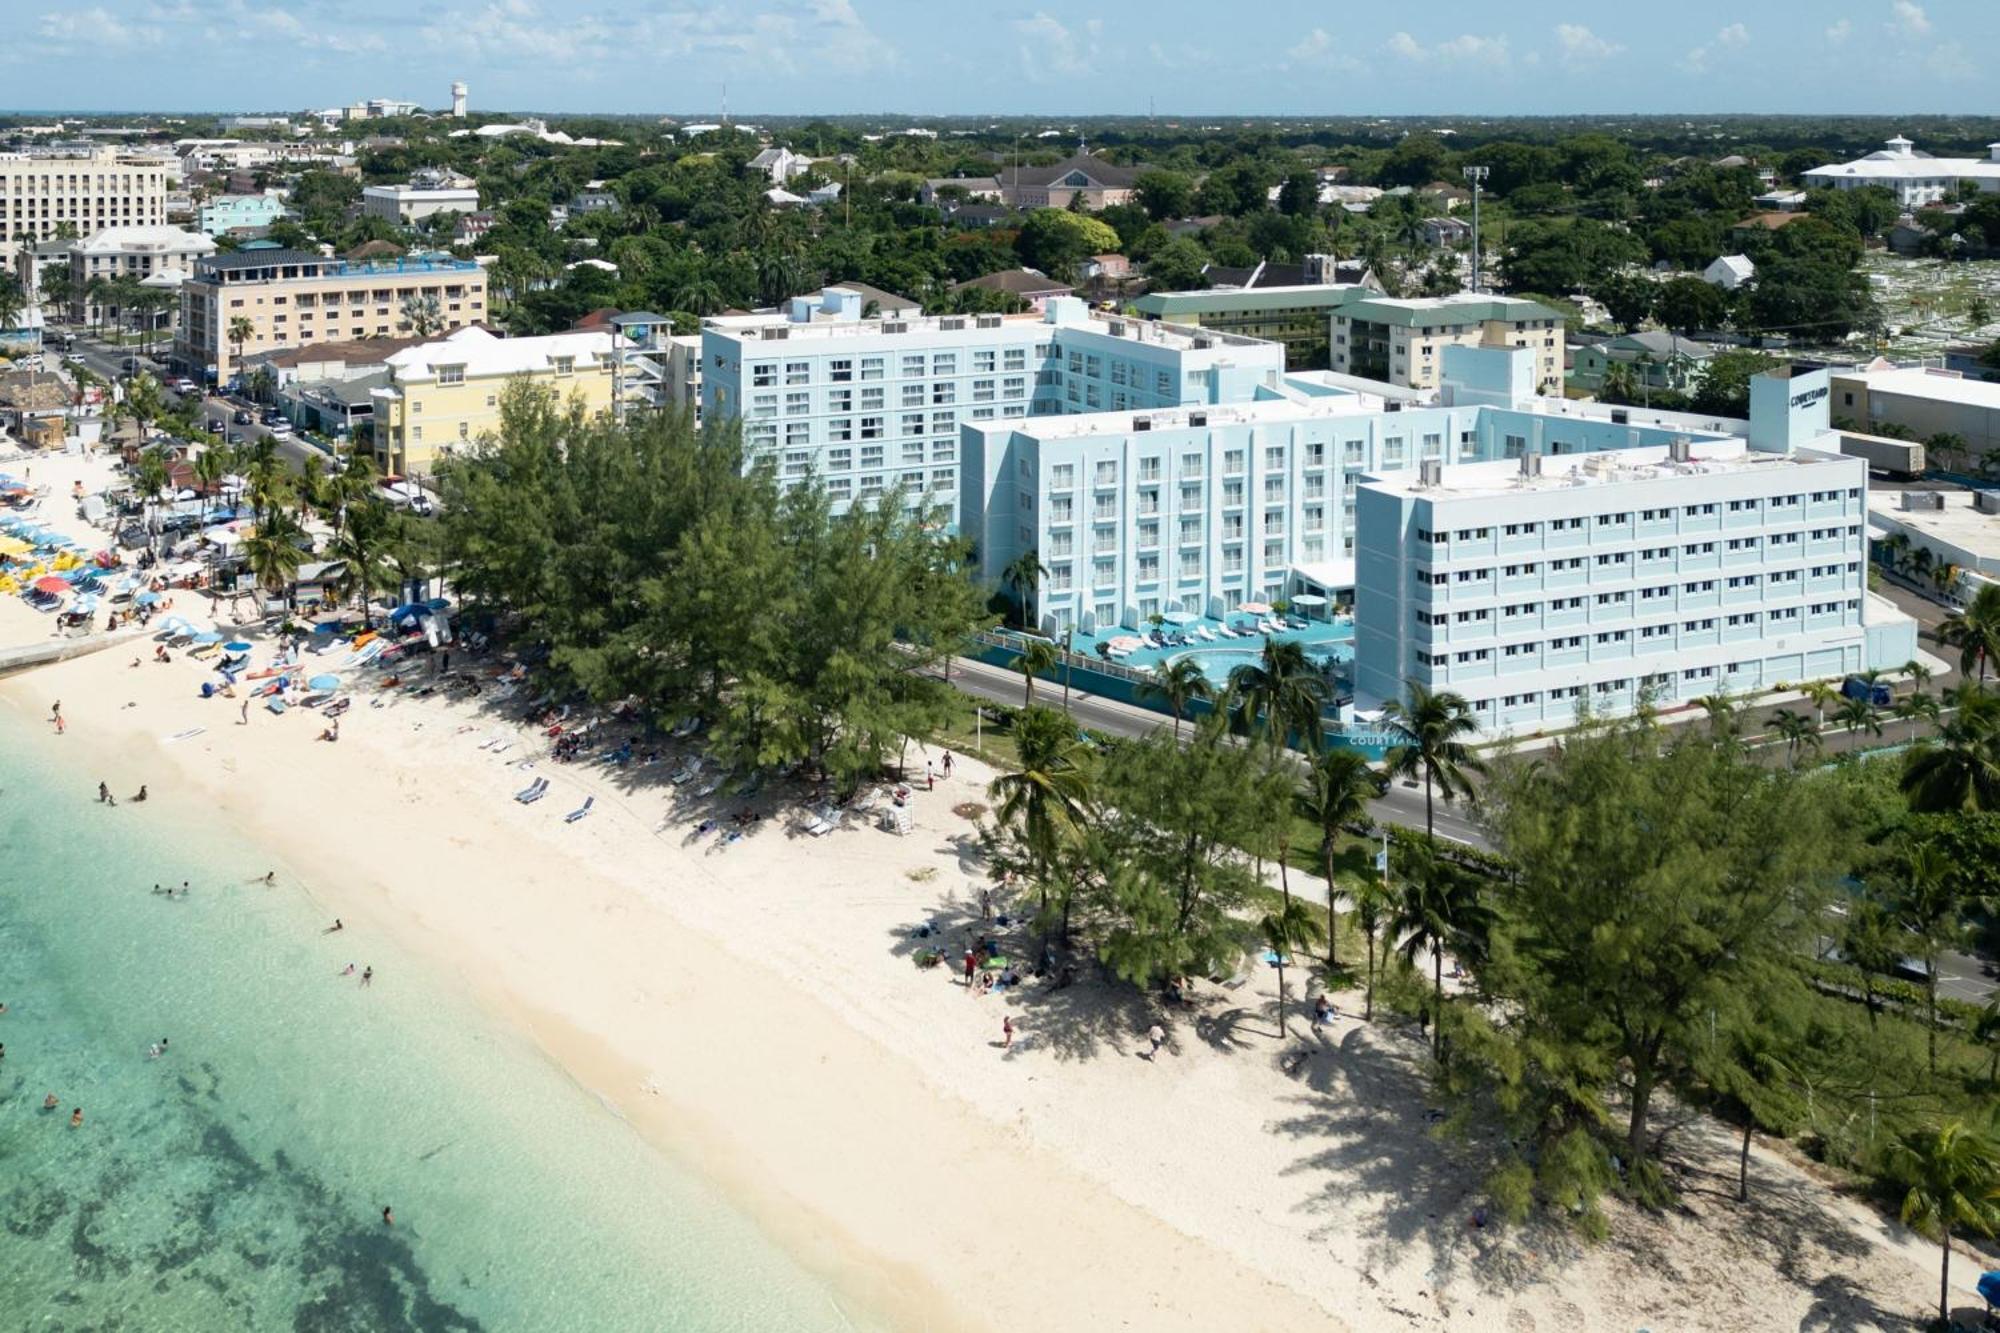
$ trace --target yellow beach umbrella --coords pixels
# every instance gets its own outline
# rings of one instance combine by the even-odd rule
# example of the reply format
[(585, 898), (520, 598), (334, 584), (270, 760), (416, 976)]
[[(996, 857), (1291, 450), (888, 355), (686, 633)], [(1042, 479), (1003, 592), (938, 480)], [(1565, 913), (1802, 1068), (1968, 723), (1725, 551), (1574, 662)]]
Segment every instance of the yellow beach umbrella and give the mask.
[(0, 536), (0, 557), (11, 557), (30, 553), (34, 548), (31, 544), (18, 538), (7, 536)]

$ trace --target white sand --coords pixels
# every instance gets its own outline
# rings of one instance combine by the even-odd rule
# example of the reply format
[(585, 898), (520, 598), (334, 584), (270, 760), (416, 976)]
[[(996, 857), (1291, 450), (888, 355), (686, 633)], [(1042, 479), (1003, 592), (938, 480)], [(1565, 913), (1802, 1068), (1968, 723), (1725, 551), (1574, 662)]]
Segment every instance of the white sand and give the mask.
[[(777, 787), (749, 802), (770, 815), (733, 847), (691, 838), (699, 817), (746, 803), (680, 802), (664, 777), (680, 760), (629, 770), (553, 762), (510, 704), (358, 696), (335, 746), (313, 741), (323, 723), (309, 711), (237, 723), (237, 702), (198, 699), (199, 663), (127, 667), (133, 652), (116, 650), (6, 681), (0, 702), (37, 718), (60, 696), (73, 743), (120, 793), (150, 783), (154, 817), (226, 818), (284, 860), (280, 881), (344, 918), (357, 941), (378, 930), (435, 959), (664, 1149), (717, 1179), (768, 1229), (860, 1305), (896, 1327), (1609, 1329), (1872, 1328), (1922, 1311), (1936, 1296), (1936, 1251), (1760, 1149), (1749, 1207), (1733, 1203), (1734, 1143), (1716, 1126), (1682, 1131), (1676, 1153), (1699, 1167), (1682, 1214), (1661, 1220), (1614, 1207), (1612, 1241), (1588, 1248), (1549, 1228), (1473, 1231), (1468, 1218), (1482, 1172), (1475, 1151), (1434, 1142), (1423, 1120), (1422, 1047), (1411, 1032), (1342, 1018), (1299, 1078), (1277, 1070), (1273, 975), (1258, 967), (1235, 989), (1202, 985), (1194, 1011), (1162, 1016), (1131, 991), (1086, 978), (1055, 995), (970, 996), (948, 969), (916, 970), (908, 929), (933, 915), (957, 928), (977, 916), (973, 826), (950, 807), (984, 799), (985, 770), (961, 760), (954, 779), (914, 798), (916, 831), (907, 838), (856, 826), (813, 840), (789, 828), (801, 794)], [(15, 600), (0, 601), (0, 646), (47, 634), (50, 622)], [(34, 471), (64, 494), (80, 463), (43, 460)], [(546, 800), (524, 808), (509, 798), (539, 773), (554, 784)], [(1138, 1058), (1156, 1018), (1172, 1033), (1157, 1063)], [(1974, 1262), (1959, 1261), (1954, 1284), (1970, 1304)], [(595, 793), (594, 814), (571, 826), (561, 816)], [(1003, 1014), (1018, 1027), (1013, 1050), (998, 1049)], [(478, 747), (500, 733), (514, 741), (499, 757)]]

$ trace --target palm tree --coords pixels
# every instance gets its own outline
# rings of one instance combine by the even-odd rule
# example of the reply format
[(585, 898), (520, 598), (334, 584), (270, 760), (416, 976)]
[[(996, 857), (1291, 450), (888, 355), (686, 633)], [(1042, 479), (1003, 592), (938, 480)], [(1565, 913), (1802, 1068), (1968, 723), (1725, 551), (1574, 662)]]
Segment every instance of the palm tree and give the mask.
[(996, 777), (988, 787), (999, 825), (1013, 829), (1026, 849), (1040, 896), (1039, 915), (1046, 933), (1050, 869), (1063, 847), (1077, 839), (1090, 810), (1091, 787), (1087, 753), (1068, 718), (1050, 709), (1030, 706), (1017, 719), (1014, 733), (1021, 764), (1020, 770)]
[(1780, 709), (1773, 713), (1771, 720), (1774, 732), (1786, 742), (1791, 767), (1797, 768), (1800, 751), (1808, 746), (1818, 751), (1822, 743), (1818, 728), (1812, 719), (1790, 710)]
[(1932, 736), (1919, 742), (1910, 752), (1900, 784), (1913, 809), (1927, 814), (2000, 809), (2000, 698), (1969, 683), (1950, 691), (1954, 713)]
[(16, 328), (26, 307), (26, 294), (19, 279), (10, 273), (0, 275), (0, 331)]
[(1213, 700), (1214, 688), (1202, 666), (1194, 656), (1186, 655), (1155, 665), (1150, 679), (1140, 687), (1140, 694), (1143, 699), (1158, 699), (1166, 704), (1173, 716), (1175, 738), (1179, 739), (1182, 720), (1190, 704), (1197, 700), (1206, 701)]
[(1300, 643), (1266, 639), (1259, 661), (1234, 668), (1229, 677), (1230, 693), (1237, 703), (1238, 717), (1244, 729), (1259, 731), (1273, 755), (1285, 748), (1288, 738), (1296, 734), (1309, 751), (1319, 749), (1323, 739), (1321, 716), (1326, 696), (1325, 681), (1307, 660)]
[(1922, 690), (1929, 684), (1935, 673), (1918, 659), (1913, 658), (1903, 666), (1902, 673), (1908, 677), (1917, 689)]
[(289, 517), (280, 513), (269, 522), (259, 523), (244, 543), (245, 556), (260, 589), (272, 593), (282, 592), (292, 583), (302, 562), (303, 553), (296, 539), (303, 533)]
[(1899, 1212), (1903, 1222), (1923, 1233), (1935, 1235), (1941, 1244), (1939, 1320), (1949, 1320), (1949, 1272), (1953, 1231), (1962, 1229), (1990, 1237), (2000, 1221), (1995, 1205), (1996, 1189), (2000, 1189), (2000, 1153), (1991, 1141), (1955, 1119), (1935, 1129), (1918, 1130), (1904, 1136), (1891, 1150), (1891, 1166), (1908, 1188)]
[(1814, 704), (1816, 710), (1815, 723), (1816, 728), (1823, 730), (1826, 722), (1826, 707), (1840, 697), (1838, 692), (1828, 681), (1816, 680), (1805, 683), (1800, 688), (1800, 693)]
[(442, 326), (443, 314), (438, 298), (433, 295), (419, 296), (414, 294), (404, 298), (399, 309), (403, 322), (411, 327), (417, 337), (428, 338)]
[(1033, 707), (1033, 690), (1036, 677), (1054, 670), (1062, 661), (1061, 652), (1053, 642), (1039, 638), (1030, 638), (1017, 656), (1014, 665), (1024, 676), (1024, 708)]
[(247, 316), (234, 316), (229, 319), (226, 326), (226, 338), (234, 347), (233, 363), (239, 366), (243, 356), (243, 347), (255, 333), (255, 326)]
[(163, 457), (156, 451), (147, 451), (140, 454), (137, 465), (136, 480), (139, 491), (148, 508), (147, 527), (149, 534), (157, 534), (157, 505), (170, 480), (170, 471)]
[(713, 315), (724, 306), (724, 297), (718, 284), (706, 274), (698, 274), (683, 281), (672, 293), (671, 300), (675, 309), (688, 311), (698, 316)]
[(1942, 947), (1952, 942), (1958, 933), (1962, 905), (1950, 882), (1953, 866), (1941, 847), (1933, 842), (1915, 842), (1904, 849), (1902, 882), (1897, 886), (1892, 902), (1895, 919), (1920, 945), (1926, 975), (1928, 1058), (1930, 1074), (1936, 1075), (1937, 991), (1937, 956)]
[(1389, 931), (1392, 938), (1400, 936), (1399, 953), (1413, 966), (1419, 952), (1428, 952), (1433, 965), (1433, 1045), (1435, 1058), (1443, 1059), (1442, 955), (1450, 948), (1464, 956), (1479, 952), (1492, 916), (1479, 898), (1477, 881), (1436, 856), (1433, 849), (1425, 849), (1412, 875), (1406, 870), (1392, 910)]
[(1708, 717), (1711, 733), (1719, 739), (1734, 739), (1741, 725), (1736, 715), (1736, 702), (1725, 694), (1711, 694), (1695, 699), (1696, 704), (1702, 708)]
[(1376, 973), (1376, 956), (1382, 918), (1391, 905), (1391, 896), (1387, 885), (1381, 880), (1371, 876), (1357, 882), (1352, 893), (1356, 917), (1364, 938), (1367, 959), (1364, 986), (1364, 1019), (1372, 1022), (1373, 983)]
[(1368, 802), (1382, 795), (1384, 779), (1358, 750), (1344, 747), (1317, 750), (1309, 756), (1305, 785), (1298, 796), (1299, 809), (1319, 830), (1323, 873), (1327, 888), (1327, 962), (1329, 969), (1338, 967), (1336, 903), (1341, 891), (1335, 875), (1335, 859), (1339, 839), (1348, 826), (1366, 820)]
[(1955, 610), (1947, 615), (1938, 630), (1939, 642), (1960, 649), (1960, 673), (1971, 676), (1976, 662), (1980, 683), (1985, 683), (1991, 662), (2000, 652), (2000, 585), (1989, 583), (1982, 586), (1964, 610)]
[(1470, 793), (1470, 775), (1485, 772), (1485, 766), (1462, 739), (1478, 730), (1467, 700), (1452, 691), (1435, 692), (1411, 679), (1408, 700), (1391, 700), (1383, 710), (1386, 721), (1403, 738), (1386, 756), (1387, 770), (1392, 777), (1422, 777), (1425, 785), (1426, 836), (1435, 851), (1434, 793), (1441, 793), (1448, 799)]
[(1297, 900), (1288, 898), (1274, 910), (1263, 915), (1259, 922), (1259, 930), (1277, 960), (1279, 1037), (1283, 1039), (1289, 1035), (1287, 1023), (1285, 973), (1286, 961), (1293, 949), (1311, 946), (1317, 933), (1317, 927), (1305, 905)]
[(329, 558), (340, 561), (345, 567), (343, 588), (357, 596), (363, 610), (365, 627), (372, 627), (371, 596), (386, 585), (385, 557), (393, 538), (392, 513), (383, 501), (371, 497), (347, 506), (345, 525), (335, 534), (329, 549)]
[(1865, 730), (1880, 738), (1882, 731), (1877, 709), (1867, 698), (1846, 697), (1836, 713), (1836, 721), (1857, 734)]
[(1030, 548), (1019, 555), (1004, 568), (1000, 576), (1001, 582), (1011, 590), (1021, 628), (1031, 628), (1034, 623), (1032, 614), (1041, 584), (1049, 573), (1035, 549)]
[(1941, 708), (1938, 699), (1927, 691), (1918, 690), (1897, 699), (1894, 710), (1897, 718), (1911, 722), (1923, 719), (1934, 725), (1940, 720)]

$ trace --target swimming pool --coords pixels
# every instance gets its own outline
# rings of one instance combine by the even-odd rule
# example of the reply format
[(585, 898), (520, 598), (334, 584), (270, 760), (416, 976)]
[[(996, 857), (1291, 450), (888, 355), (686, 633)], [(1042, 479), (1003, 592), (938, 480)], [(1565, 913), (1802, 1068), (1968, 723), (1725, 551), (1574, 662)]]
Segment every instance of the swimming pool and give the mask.
[[(1230, 673), (1238, 666), (1260, 662), (1262, 655), (1261, 647), (1219, 646), (1210, 648), (1190, 649), (1167, 654), (1161, 661), (1170, 662), (1189, 657), (1198, 663), (1211, 683), (1219, 688), (1227, 684)], [(1316, 663), (1327, 660), (1346, 661), (1352, 658), (1352, 643), (1345, 641), (1323, 641), (1306, 646), (1308, 660)]]

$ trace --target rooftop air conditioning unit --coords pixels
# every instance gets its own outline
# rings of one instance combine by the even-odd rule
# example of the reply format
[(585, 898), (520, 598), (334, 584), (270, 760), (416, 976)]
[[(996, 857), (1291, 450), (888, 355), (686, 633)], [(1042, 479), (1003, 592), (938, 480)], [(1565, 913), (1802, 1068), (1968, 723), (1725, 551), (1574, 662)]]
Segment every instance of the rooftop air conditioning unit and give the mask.
[(1152, 427), (1152, 422), (1150, 418), (1142, 417), (1135, 417), (1133, 423), (1133, 428), (1135, 432), (1139, 432), (1150, 431)]
[(1692, 441), (1688, 437), (1678, 436), (1671, 439), (1668, 444), (1668, 460), (1673, 463), (1684, 464), (1692, 461), (1691, 452)]
[(885, 321), (882, 325), (882, 332), (892, 334), (899, 334), (908, 332), (909, 326), (906, 321)]
[(962, 331), (966, 327), (964, 317), (945, 317), (940, 320), (940, 329), (947, 331)]
[(1987, 514), (2000, 514), (2000, 492), (1984, 490), (1974, 492), (1973, 505), (1976, 512)]
[(783, 340), (788, 337), (789, 329), (783, 326), (768, 326), (764, 331), (763, 336), (765, 340)]
[(1614, 408), (1611, 413), (1611, 422), (1615, 425), (1626, 425), (1629, 421), (1629, 412), (1622, 408)]
[(1905, 511), (1941, 511), (1944, 507), (1944, 499), (1942, 493), (1927, 491), (1905, 491), (1901, 493), (1902, 507)]
[(1419, 468), (1420, 485), (1424, 487), (1436, 487), (1441, 485), (1442, 461), (1435, 458), (1428, 458), (1420, 461)]
[(1213, 338), (1203, 335), (1196, 335), (1191, 342), (1194, 349), (1200, 350), (1213, 348), (1216, 344)]
[(976, 317), (976, 328), (999, 328), (1003, 320), (999, 315), (989, 314)]
[(1206, 413), (1198, 412), (1189, 414), (1188, 425), (1191, 427), (1205, 427), (1209, 421)]
[(1543, 455), (1537, 451), (1523, 452), (1520, 458), (1520, 475), (1524, 477), (1539, 477), (1542, 473), (1542, 463)]

